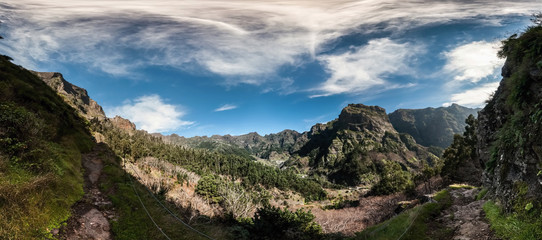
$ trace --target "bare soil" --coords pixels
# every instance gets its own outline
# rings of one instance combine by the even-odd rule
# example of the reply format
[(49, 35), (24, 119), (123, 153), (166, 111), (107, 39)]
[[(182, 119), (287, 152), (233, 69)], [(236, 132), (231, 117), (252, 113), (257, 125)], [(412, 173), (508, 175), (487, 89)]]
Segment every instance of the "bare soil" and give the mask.
[(105, 152), (104, 146), (97, 144), (91, 152), (83, 155), (82, 160), (83, 166), (85, 170), (84, 177), (84, 190), (86, 195), (72, 207), (72, 216), (67, 220), (67, 224), (59, 230), (53, 231), (60, 239), (86, 239), (107, 240), (112, 239), (109, 220), (116, 218), (112, 202), (108, 200), (106, 196), (100, 191), (98, 186), (101, 181), (103, 164), (100, 154)]

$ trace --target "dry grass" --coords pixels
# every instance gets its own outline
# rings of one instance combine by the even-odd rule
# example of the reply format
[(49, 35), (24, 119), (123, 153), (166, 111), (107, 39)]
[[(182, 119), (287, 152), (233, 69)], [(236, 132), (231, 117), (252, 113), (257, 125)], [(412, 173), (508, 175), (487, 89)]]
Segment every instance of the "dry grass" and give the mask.
[[(173, 203), (178, 207), (187, 211), (189, 220), (191, 221), (201, 215), (212, 217), (218, 216), (222, 214), (222, 209), (210, 203), (195, 193), (195, 188), (200, 178), (200, 176), (183, 168), (165, 161), (150, 157), (147, 157), (134, 163), (125, 162), (125, 170), (134, 176), (142, 184), (156, 193), (162, 193), (169, 202)], [(179, 181), (178, 176), (187, 176), (183, 181)]]
[(400, 201), (406, 200), (406, 196), (403, 194), (398, 193), (398, 194), (383, 196), (373, 196), (360, 199), (360, 203), (358, 207), (353, 207), (338, 209), (323, 210), (319, 208), (312, 208), (311, 211), (316, 217), (315, 221), (322, 226), (324, 233), (341, 233), (347, 235), (351, 235), (373, 225), (381, 222), (395, 215), (394, 211)]

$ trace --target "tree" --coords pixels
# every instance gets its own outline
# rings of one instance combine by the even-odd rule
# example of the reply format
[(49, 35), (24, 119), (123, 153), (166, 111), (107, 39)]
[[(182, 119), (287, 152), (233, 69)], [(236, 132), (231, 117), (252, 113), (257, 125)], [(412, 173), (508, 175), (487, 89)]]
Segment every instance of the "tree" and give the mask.
[(530, 20), (535, 24), (539, 26), (541, 26), (542, 24), (542, 12), (540, 12), (532, 14), (532, 16)]
[(478, 176), (474, 176), (469, 174), (470, 173), (476, 172), (477, 168), (476, 159), (477, 156), (476, 149), (477, 140), (476, 131), (478, 124), (477, 120), (471, 113), (465, 121), (466, 125), (463, 135), (456, 134), (452, 143), (448, 148), (446, 148), (443, 154), (444, 165), (442, 169), (442, 176), (454, 181), (475, 181), (472, 183), (476, 183), (479, 181)]
[(221, 183), (221, 178), (215, 175), (206, 175), (201, 178), (198, 182), (196, 187), (195, 192), (211, 201), (215, 203), (219, 203), (224, 199), (220, 196), (219, 192), (219, 189), (223, 187)]
[(257, 211), (254, 218), (253, 223), (248, 225), (249, 231), (252, 239), (270, 240), (272, 239), (313, 240), (322, 239), (322, 227), (313, 221), (315, 217), (311, 212), (300, 209), (295, 212), (267, 205)]
[(412, 177), (408, 171), (404, 171), (399, 163), (387, 160), (383, 160), (378, 164), (378, 168), (380, 173), (381, 179), (378, 183), (373, 186), (371, 190), (372, 193), (378, 195), (385, 195), (405, 190), (413, 186)]

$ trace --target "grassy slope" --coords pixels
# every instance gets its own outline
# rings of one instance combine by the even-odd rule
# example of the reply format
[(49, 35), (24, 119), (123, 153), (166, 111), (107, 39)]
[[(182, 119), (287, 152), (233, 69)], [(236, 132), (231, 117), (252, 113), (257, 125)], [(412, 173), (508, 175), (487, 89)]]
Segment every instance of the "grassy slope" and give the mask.
[[(149, 218), (142, 207), (140, 202), (132, 187), (133, 183), (145, 206), (154, 220), (171, 239), (206, 239), (183, 225), (172, 216), (156, 202), (143, 185), (139, 184), (136, 180), (130, 179), (130, 175), (123, 170), (119, 158), (104, 144), (100, 154), (104, 163), (104, 167), (103, 172), (105, 176), (101, 186), (102, 191), (110, 197), (115, 206), (117, 212), (119, 216), (118, 220), (113, 222), (112, 227), (113, 232), (116, 239), (166, 239), (155, 226)], [(206, 221), (197, 221), (191, 224), (194, 228), (216, 239), (226, 239), (230, 238), (223, 225), (219, 223)], [(182, 213), (171, 204), (164, 201), (163, 197), (157, 196), (159, 200), (183, 220)]]
[(19, 239), (42, 238), (50, 236), (47, 230), (56, 227), (70, 216), (70, 206), (83, 196), (83, 184), (81, 160), (81, 152), (89, 151), (92, 145), (91, 137), (85, 127), (84, 123), (71, 108), (44, 83), (31, 73), (9, 62), (7, 58), (2, 56), (0, 60), (0, 214), (0, 239)]
[(440, 212), (451, 205), (451, 196), (447, 190), (443, 190), (434, 197), (435, 202), (427, 203), (408, 210), (389, 220), (382, 223), (366, 229), (362, 232), (357, 234), (353, 239), (362, 240), (368, 239), (375, 240), (379, 240), (412, 239), (421, 240), (425, 239), (429, 240), (434, 239), (445, 239), (450, 233), (450, 231), (442, 226), (438, 226), (433, 220)]
[(493, 201), (488, 201), (483, 207), (487, 218), (491, 224), (492, 229), (495, 230), (496, 234), (503, 239), (520, 240), (536, 240), (542, 238), (542, 223), (540, 214), (540, 210), (532, 209), (526, 210), (521, 213), (508, 214), (503, 212), (501, 208)]

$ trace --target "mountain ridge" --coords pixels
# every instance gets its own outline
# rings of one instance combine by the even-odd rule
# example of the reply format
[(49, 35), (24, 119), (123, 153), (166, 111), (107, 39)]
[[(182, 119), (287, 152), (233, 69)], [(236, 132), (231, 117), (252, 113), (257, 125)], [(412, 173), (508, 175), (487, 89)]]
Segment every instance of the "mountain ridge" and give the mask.
[(434, 146), (445, 148), (452, 143), (454, 134), (459, 134), (463, 133), (465, 126), (465, 119), (471, 114), (476, 117), (480, 107), (475, 109), (464, 107), (455, 103), (447, 107), (442, 107), (434, 108), (430, 107), (422, 109), (398, 109), (389, 114), (390, 120), (397, 131), (403, 133), (407, 133), (414, 137), (417, 143), (427, 147)]

